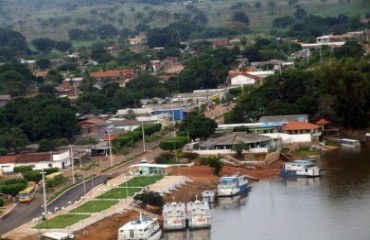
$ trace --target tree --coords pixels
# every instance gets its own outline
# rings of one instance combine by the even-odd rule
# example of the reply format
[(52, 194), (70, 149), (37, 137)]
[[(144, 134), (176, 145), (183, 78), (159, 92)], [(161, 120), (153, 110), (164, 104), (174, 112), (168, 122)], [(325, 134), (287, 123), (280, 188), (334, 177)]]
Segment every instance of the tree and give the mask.
[(43, 53), (48, 53), (53, 49), (55, 45), (55, 41), (48, 38), (39, 38), (32, 40), (31, 44), (32, 43), (36, 48), (38, 50)]
[(237, 143), (232, 146), (232, 150), (235, 151), (238, 156), (242, 156), (243, 150), (246, 150), (248, 148), (247, 144), (246, 144), (243, 142), (239, 142)]
[(4, 206), (4, 202), (2, 198), (0, 198), (0, 207), (3, 207)]
[(190, 137), (194, 140), (198, 138), (205, 139), (206, 139), (212, 135), (217, 127), (217, 123), (213, 120), (209, 118), (205, 117), (206, 116), (198, 111), (194, 111), (190, 113), (189, 113), (180, 124), (179, 129), (179, 131), (188, 132)]
[(58, 51), (64, 52), (68, 51), (72, 46), (73, 45), (69, 42), (65, 41), (57, 41), (55, 44), (55, 49), (60, 50)]
[(362, 56), (365, 52), (365, 51), (362, 46), (358, 42), (354, 41), (347, 41), (342, 47), (334, 49), (334, 56), (338, 58), (342, 58), (349, 57), (358, 58)]
[(151, 205), (161, 207), (164, 205), (164, 201), (161, 195), (157, 192), (148, 191), (144, 191), (143, 193), (138, 194), (134, 196), (134, 200), (136, 201), (140, 201), (144, 206), (148, 204)]
[(171, 138), (167, 139), (166, 139), (160, 142), (159, 147), (163, 150), (167, 150), (172, 151), (178, 149), (180, 149), (187, 144), (187, 137), (179, 136)]
[(49, 68), (50, 68), (51, 64), (51, 61), (47, 58), (44, 57), (39, 59), (35, 62), (35, 66), (41, 69), (41, 70), (45, 70)]
[(250, 23), (249, 17), (245, 14), (245, 13), (241, 12), (238, 11), (234, 13), (232, 17), (232, 21), (236, 21), (246, 24), (244, 25), (249, 25)]
[(14, 197), (22, 190), (24, 190), (27, 186), (27, 184), (21, 183), (14, 183), (16, 184), (12, 184), (0, 185), (0, 192), (2, 192), (4, 194), (10, 195)]

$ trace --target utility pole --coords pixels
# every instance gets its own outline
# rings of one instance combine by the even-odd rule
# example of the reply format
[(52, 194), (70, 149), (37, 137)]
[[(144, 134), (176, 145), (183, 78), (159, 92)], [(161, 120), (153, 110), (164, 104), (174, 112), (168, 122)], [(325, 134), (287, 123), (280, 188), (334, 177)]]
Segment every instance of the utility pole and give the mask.
[(143, 121), (141, 121), (142, 125), (141, 123), (142, 127), (142, 131), (143, 143), (143, 151), (146, 152), (145, 137), (144, 126)]
[(42, 174), (43, 188), (43, 199), (44, 205), (43, 203), (44, 213), (44, 219), (47, 220), (47, 206), (46, 191), (45, 176), (45, 172), (43, 168), (41, 174)]
[(69, 145), (70, 149), (70, 158), (72, 169), (72, 182), (74, 186), (75, 182), (75, 178), (74, 167), (74, 163), (73, 148), (72, 149), (73, 145)]

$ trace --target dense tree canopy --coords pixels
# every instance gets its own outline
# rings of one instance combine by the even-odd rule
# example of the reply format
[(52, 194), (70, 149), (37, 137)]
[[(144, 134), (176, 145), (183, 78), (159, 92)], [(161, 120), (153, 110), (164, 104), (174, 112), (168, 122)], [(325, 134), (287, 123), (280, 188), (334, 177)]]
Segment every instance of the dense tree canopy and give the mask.
[(206, 139), (212, 135), (217, 127), (217, 123), (213, 120), (209, 118), (205, 117), (206, 116), (198, 111), (194, 111), (190, 113), (189, 113), (180, 124), (179, 129), (179, 131), (184, 132), (188, 132), (190, 137), (194, 140), (198, 138), (202, 139)]

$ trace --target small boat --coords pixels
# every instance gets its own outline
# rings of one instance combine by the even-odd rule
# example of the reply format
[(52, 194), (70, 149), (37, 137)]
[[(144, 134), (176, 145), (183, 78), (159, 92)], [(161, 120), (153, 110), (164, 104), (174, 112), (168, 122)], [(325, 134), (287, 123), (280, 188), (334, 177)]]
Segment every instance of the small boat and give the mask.
[(163, 219), (163, 229), (166, 230), (177, 230), (186, 229), (187, 226), (186, 221), (187, 223), (187, 218), (186, 207), (184, 203), (180, 203), (172, 202), (173, 203), (164, 204), (162, 213)]
[(248, 180), (246, 176), (238, 174), (235, 174), (231, 176), (225, 176), (221, 177), (217, 186), (217, 195), (218, 197), (229, 196), (233, 196), (239, 194), (244, 191), (250, 190), (250, 186), (248, 184)]
[(320, 176), (320, 168), (319, 168), (313, 164), (315, 163), (311, 160), (294, 160), (293, 162), (285, 163), (283, 163), (283, 167), (281, 172), (281, 176), (286, 177), (301, 177), (299, 176), (308, 177), (315, 177)]
[(358, 140), (353, 139), (349, 139), (343, 138), (344, 139), (340, 139), (339, 142), (342, 147), (350, 147), (355, 148), (360, 147), (360, 141)]
[(158, 219), (154, 218), (145, 217), (140, 214), (140, 217), (137, 219), (128, 223), (121, 227), (118, 231), (118, 240), (159, 240), (161, 236), (162, 232), (159, 224)]
[(186, 206), (187, 206), (187, 210), (189, 222), (189, 228), (192, 229), (203, 228), (207, 228), (211, 227), (211, 215), (209, 206), (208, 202), (204, 201), (200, 201), (196, 200), (197, 201), (187, 203)]

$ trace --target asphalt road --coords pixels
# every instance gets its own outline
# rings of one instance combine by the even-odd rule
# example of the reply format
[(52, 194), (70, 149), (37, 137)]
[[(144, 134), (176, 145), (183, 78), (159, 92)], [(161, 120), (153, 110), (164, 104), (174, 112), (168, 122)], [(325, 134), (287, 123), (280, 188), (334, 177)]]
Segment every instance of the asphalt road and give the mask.
[[(1, 218), (0, 225), (0, 235), (10, 231), (32, 220), (41, 216), (44, 210), (42, 205), (43, 203), (43, 196), (41, 191), (38, 191), (33, 201), (29, 203), (21, 203), (16, 206), (10, 213)], [(96, 177), (85, 182), (85, 184), (81, 184), (71, 189), (65, 193), (59, 198), (55, 200), (55, 201), (48, 205), (47, 210), (52, 212), (56, 208), (60, 209), (69, 205), (69, 202), (73, 203), (82, 197), (85, 193), (85, 187), (87, 192), (91, 190), (93, 185), (95, 186), (101, 184), (107, 179), (107, 175), (101, 175)]]

